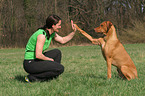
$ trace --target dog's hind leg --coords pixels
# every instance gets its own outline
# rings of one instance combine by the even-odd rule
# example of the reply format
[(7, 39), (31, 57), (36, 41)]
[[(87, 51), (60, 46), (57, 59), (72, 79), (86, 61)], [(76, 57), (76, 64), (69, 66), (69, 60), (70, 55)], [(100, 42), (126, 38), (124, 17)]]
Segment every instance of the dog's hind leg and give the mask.
[(134, 73), (130, 70), (130, 68), (126, 66), (122, 66), (121, 69), (122, 74), (126, 77), (127, 80), (130, 80), (135, 78), (135, 77)]

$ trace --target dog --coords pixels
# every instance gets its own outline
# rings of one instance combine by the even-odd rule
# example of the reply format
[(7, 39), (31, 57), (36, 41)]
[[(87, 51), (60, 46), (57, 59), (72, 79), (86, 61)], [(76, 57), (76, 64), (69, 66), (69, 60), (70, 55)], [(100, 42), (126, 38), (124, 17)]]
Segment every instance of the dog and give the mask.
[(102, 54), (107, 63), (107, 78), (110, 79), (111, 77), (111, 65), (113, 65), (117, 67), (117, 69), (119, 76), (123, 78), (124, 79), (130, 80), (133, 79), (138, 78), (137, 74), (137, 70), (136, 67), (133, 62), (129, 55), (123, 46), (120, 42), (117, 37), (116, 30), (113, 24), (109, 21), (103, 21), (105, 22), (101, 23), (99, 27), (95, 28), (94, 27), (95, 32), (99, 33), (103, 33), (105, 36), (102, 38), (97, 39), (93, 39), (91, 36), (81, 29), (75, 24), (75, 26), (77, 29), (78, 30), (94, 44), (97, 44), (101, 46)]

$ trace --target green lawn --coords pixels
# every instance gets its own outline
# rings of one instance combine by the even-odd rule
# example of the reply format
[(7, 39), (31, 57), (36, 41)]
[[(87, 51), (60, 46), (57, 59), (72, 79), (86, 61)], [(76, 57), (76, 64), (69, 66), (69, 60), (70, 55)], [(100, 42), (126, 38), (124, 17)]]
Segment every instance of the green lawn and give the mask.
[(0, 96), (145, 96), (145, 44), (124, 44), (125, 48), (134, 62), (137, 68), (138, 74), (139, 79), (130, 80), (132, 81), (122, 80), (118, 75), (116, 69), (113, 65), (112, 68), (112, 78), (109, 80), (107, 80), (107, 69), (106, 62), (103, 57), (101, 53), (100, 47), (95, 45), (93, 46), (79, 46), (61, 47), (57, 48), (62, 51), (63, 55), (62, 56), (62, 63), (65, 67), (65, 72), (56, 79), (48, 82), (34, 82), (30, 84), (24, 81), (24, 77), (28, 74), (23, 70), (23, 67), (24, 49), (0, 49)]

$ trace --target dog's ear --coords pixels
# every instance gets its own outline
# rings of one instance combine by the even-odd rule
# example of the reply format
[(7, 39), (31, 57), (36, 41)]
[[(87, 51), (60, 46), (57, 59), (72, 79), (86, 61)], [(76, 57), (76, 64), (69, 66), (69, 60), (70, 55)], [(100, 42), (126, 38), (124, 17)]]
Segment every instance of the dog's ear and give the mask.
[(109, 21), (107, 21), (107, 33), (113, 24)]

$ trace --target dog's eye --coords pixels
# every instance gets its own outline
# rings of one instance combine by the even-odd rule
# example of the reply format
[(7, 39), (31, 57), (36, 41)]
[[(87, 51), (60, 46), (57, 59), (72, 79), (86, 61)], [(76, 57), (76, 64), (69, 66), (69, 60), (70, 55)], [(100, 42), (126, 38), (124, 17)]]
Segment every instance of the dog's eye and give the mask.
[(103, 27), (103, 25), (100, 26)]

